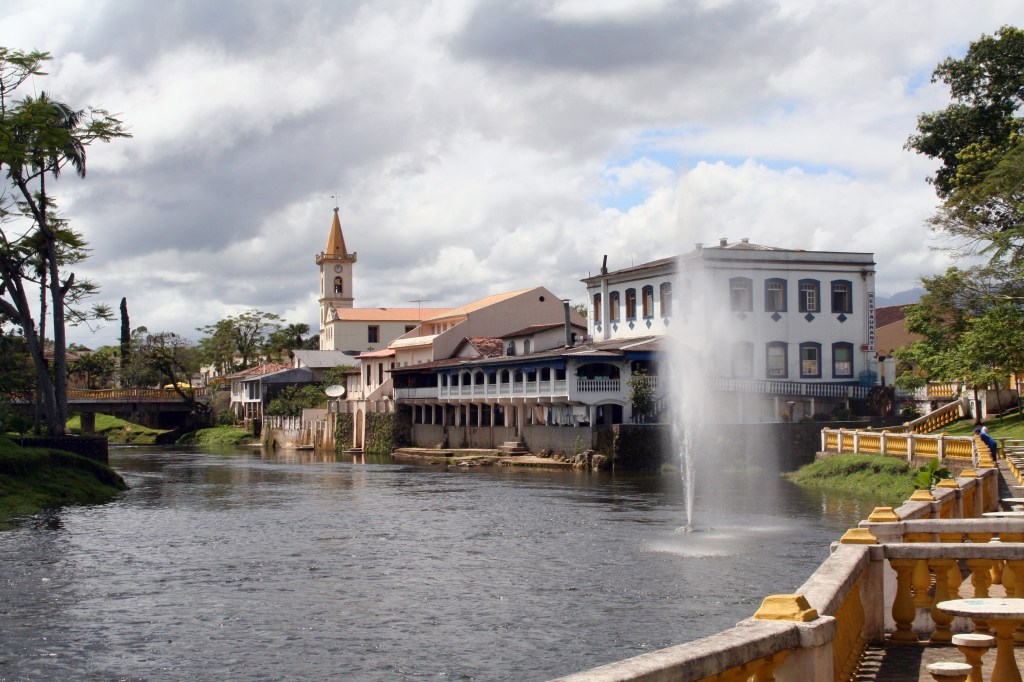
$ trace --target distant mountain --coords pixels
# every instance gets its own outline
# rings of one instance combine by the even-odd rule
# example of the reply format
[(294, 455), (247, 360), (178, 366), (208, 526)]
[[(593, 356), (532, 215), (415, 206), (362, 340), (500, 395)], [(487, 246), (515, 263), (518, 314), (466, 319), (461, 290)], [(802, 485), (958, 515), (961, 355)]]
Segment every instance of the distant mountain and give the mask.
[(926, 292), (923, 288), (914, 288), (914, 289), (898, 292), (888, 297), (878, 296), (876, 299), (876, 307), (899, 305), (917, 303)]

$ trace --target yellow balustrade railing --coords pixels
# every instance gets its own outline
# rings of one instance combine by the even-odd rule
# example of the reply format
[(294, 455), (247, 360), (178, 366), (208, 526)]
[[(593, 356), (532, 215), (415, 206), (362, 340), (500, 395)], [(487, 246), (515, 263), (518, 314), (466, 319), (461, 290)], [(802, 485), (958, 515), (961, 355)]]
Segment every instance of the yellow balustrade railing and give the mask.
[[(133, 388), (119, 388), (94, 390), (84, 389), (68, 389), (68, 400), (122, 401), (135, 401), (139, 402), (158, 401), (182, 401), (181, 395), (173, 389)], [(206, 396), (206, 387), (181, 388), (183, 393), (190, 394), (194, 397)]]
[(904, 458), (908, 460), (939, 457), (944, 461), (956, 462), (962, 465), (975, 464), (992, 466), (985, 461), (978, 463), (979, 447), (972, 436), (954, 436), (908, 433), (893, 433), (888, 431), (832, 429), (822, 429), (821, 447), (823, 452), (862, 454), (878, 454)]
[(959, 392), (960, 388), (959, 382), (929, 382), (926, 386), (926, 396), (931, 399), (951, 398)]
[(906, 424), (907, 429), (915, 433), (930, 433), (958, 420), (965, 414), (967, 409), (962, 400), (958, 400), (947, 404)]

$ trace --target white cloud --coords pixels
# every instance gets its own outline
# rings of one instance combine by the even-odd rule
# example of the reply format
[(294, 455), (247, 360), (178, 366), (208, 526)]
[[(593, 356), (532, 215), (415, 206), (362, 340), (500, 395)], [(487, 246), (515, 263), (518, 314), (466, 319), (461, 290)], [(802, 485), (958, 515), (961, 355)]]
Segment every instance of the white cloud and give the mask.
[(132, 4), (57, 0), (0, 10), (0, 45), (53, 51), (52, 75), (34, 83), (78, 105), (100, 105), (123, 116), (135, 138), (90, 148), (88, 179), (61, 179), (61, 205), (96, 250), (79, 271), (101, 283), (108, 303), (128, 295), (134, 323), (195, 335), (193, 329), (252, 306), (284, 314), (291, 321), (316, 322), (317, 271), (312, 257), (323, 248), (337, 194), (348, 246), (359, 253), (357, 305), (396, 305), (427, 297), (433, 305), (459, 305), (483, 294), (542, 285), (567, 298), (583, 298), (579, 278), (597, 270), (606, 253), (613, 268), (671, 255), (724, 236), (783, 246), (875, 252), (880, 294), (912, 287), (918, 277), (947, 267), (923, 224), (936, 200), (925, 180), (935, 165), (902, 149), (919, 113), (945, 106), (949, 93), (927, 81), (933, 66), (974, 39), (1020, 17), (1016, 2), (939, 3), (873, 1), (851, 5), (803, 0), (708, 0), (702, 3), (537, 1), (506, 3), (459, 2), (293, 3), (286, 12), (250, 4), (242, 14), (221, 3)]

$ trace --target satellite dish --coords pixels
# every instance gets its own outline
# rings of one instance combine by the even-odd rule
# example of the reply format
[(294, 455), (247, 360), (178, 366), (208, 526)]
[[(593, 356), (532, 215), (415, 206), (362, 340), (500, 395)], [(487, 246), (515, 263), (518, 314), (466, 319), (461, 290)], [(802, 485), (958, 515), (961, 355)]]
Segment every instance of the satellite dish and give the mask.
[(331, 385), (324, 389), (327, 396), (333, 398), (340, 398), (345, 396), (346, 390), (344, 386), (338, 385)]

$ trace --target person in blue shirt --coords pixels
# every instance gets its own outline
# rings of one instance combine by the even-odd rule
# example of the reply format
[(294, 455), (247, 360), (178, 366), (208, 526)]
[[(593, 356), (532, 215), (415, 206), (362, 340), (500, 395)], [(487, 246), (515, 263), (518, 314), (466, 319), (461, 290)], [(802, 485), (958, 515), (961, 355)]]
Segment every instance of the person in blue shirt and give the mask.
[(995, 441), (987, 432), (987, 430), (980, 428), (975, 428), (974, 433), (977, 434), (990, 450), (993, 460), (996, 459), (998, 447)]

